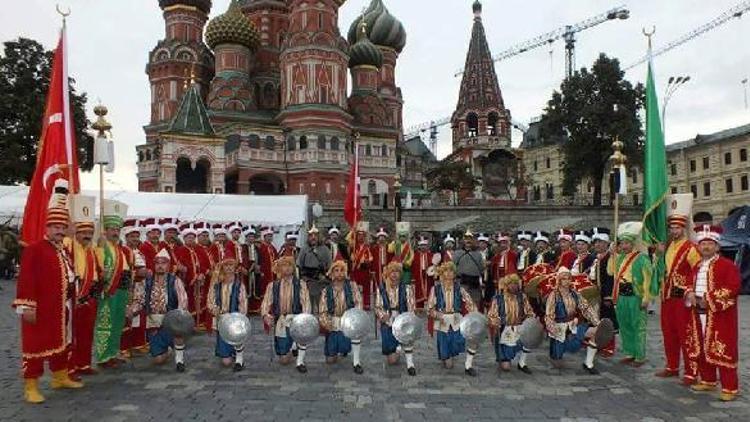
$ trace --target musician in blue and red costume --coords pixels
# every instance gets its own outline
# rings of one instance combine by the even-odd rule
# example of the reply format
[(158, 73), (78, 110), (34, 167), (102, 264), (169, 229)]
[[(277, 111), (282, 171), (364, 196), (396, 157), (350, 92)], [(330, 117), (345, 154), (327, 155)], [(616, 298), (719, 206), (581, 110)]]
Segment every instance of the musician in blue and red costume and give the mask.
[(328, 272), (331, 283), (323, 289), (319, 302), (319, 311), (320, 325), (326, 334), (324, 352), (328, 364), (336, 363), (340, 356), (345, 356), (351, 352), (353, 356), (353, 367), (356, 374), (363, 374), (363, 369), (360, 361), (361, 339), (351, 339), (345, 336), (341, 329), (341, 318), (346, 311), (354, 308), (363, 310), (363, 299), (356, 284), (347, 278), (347, 262), (341, 259), (332, 264)]
[[(301, 280), (295, 276), (295, 262), (292, 256), (284, 256), (277, 259), (273, 265), (273, 271), (277, 279), (267, 285), (261, 307), (261, 313), (264, 323), (267, 332), (273, 329), (271, 333), (274, 337), (274, 349), (280, 363), (284, 365), (291, 363), (293, 356), (292, 351), (293, 341), (289, 332), (289, 328), (295, 315), (303, 313), (311, 313), (310, 298), (306, 282)], [(307, 369), (304, 362), (306, 350), (306, 345), (297, 345), (297, 357), (296, 368), (301, 373), (306, 373)]]
[(500, 371), (510, 371), (511, 361), (517, 356), (519, 357), (517, 366), (519, 370), (527, 374), (532, 374), (526, 363), (527, 357), (530, 352), (520, 341), (520, 328), (525, 320), (536, 318), (535, 313), (526, 295), (522, 289), (522, 280), (517, 274), (512, 273), (498, 280), (497, 287), (497, 292), (492, 301), (487, 316), (490, 326), (494, 332), (493, 339), (496, 357)]
[[(384, 280), (380, 283), (375, 300), (375, 314), (380, 324), (382, 354), (386, 356), (387, 363), (392, 365), (398, 364), (399, 359), (398, 349), (401, 343), (393, 336), (392, 326), (393, 322), (398, 315), (408, 312), (415, 312), (415, 298), (412, 286), (406, 284), (402, 279), (403, 268), (400, 262), (394, 260), (384, 268)], [(416, 376), (416, 371), (413, 359), (413, 346), (404, 346), (402, 349), (405, 355), (407, 366), (407, 371), (410, 376)]]
[(598, 325), (600, 320), (598, 315), (585, 299), (572, 288), (572, 276), (570, 270), (565, 267), (559, 267), (556, 278), (557, 284), (555, 288), (548, 296), (546, 302), (545, 324), (550, 340), (550, 357), (556, 369), (562, 368), (562, 359), (565, 353), (574, 353), (580, 350), (584, 345), (588, 345), (585, 361), (583, 365), (584, 370), (593, 375), (600, 373), (593, 364), (597, 349), (592, 339), (595, 333), (594, 327)]
[[(227, 313), (236, 313), (247, 314), (248, 300), (245, 285), (237, 271), (238, 262), (234, 258), (228, 257), (216, 266), (212, 275), (208, 296), (208, 304), (210, 313), (217, 319)], [(225, 342), (217, 330), (216, 337), (215, 355), (222, 359), (223, 366), (229, 366), (233, 364), (233, 370), (237, 372), (244, 369), (244, 345), (233, 346)], [(219, 326), (217, 321), (213, 326)]]
[(169, 348), (173, 348), (175, 352), (175, 362), (177, 372), (185, 372), (184, 354), (185, 343), (183, 338), (174, 336), (162, 327), (162, 320), (168, 312), (177, 309), (188, 311), (188, 298), (183, 282), (170, 271), (172, 267), (171, 257), (167, 249), (163, 249), (154, 257), (154, 275), (149, 277), (142, 283), (137, 284), (134, 291), (134, 298), (128, 312), (129, 319), (143, 310), (146, 315), (146, 327), (149, 346), (149, 352), (156, 364), (163, 364), (167, 361)]
[(453, 358), (466, 351), (465, 374), (476, 377), (476, 371), (473, 367), (473, 359), (477, 352), (476, 345), (467, 345), (465, 339), (459, 330), (459, 326), (462, 316), (470, 312), (476, 311), (476, 306), (471, 296), (456, 279), (456, 265), (452, 262), (444, 262), (436, 270), (439, 281), (431, 288), (427, 304), (429, 318), (428, 327), (431, 334), (436, 331), (438, 358), (443, 362), (443, 366), (449, 369), (453, 367)]

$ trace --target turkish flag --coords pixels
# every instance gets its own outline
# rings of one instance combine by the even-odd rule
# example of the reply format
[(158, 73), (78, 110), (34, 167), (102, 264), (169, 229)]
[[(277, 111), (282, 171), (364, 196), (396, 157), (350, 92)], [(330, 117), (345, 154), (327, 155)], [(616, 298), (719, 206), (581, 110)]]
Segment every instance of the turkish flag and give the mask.
[(348, 183), (344, 208), (344, 216), (345, 220), (351, 227), (353, 232), (355, 230), (357, 221), (360, 220), (362, 211), (359, 197), (360, 187), (360, 182), (358, 160), (358, 145), (355, 144), (355, 152)]
[(77, 149), (70, 104), (68, 80), (65, 27), (64, 26), (54, 55), (50, 83), (37, 154), (37, 160), (24, 212), (21, 239), (22, 244), (29, 245), (43, 238), (46, 226), (45, 222), (49, 199), (54, 190), (55, 182), (59, 179), (67, 180), (70, 193), (79, 193), (79, 167), (76, 153)]

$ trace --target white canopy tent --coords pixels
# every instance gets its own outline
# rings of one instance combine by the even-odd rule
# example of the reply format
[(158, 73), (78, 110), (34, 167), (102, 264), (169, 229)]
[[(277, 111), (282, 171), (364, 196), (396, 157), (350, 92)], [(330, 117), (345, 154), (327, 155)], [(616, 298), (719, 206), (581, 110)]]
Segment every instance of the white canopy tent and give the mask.
[[(142, 219), (154, 217), (159, 218), (178, 218), (183, 221), (206, 221), (210, 223), (223, 223), (233, 221), (240, 221), (248, 225), (272, 225), (282, 237), (286, 231), (297, 230), (307, 222), (307, 195), (268, 196), (215, 194), (191, 194), (111, 191), (105, 193), (105, 197), (123, 202), (128, 205), (128, 218)], [(0, 223), (7, 222), (12, 225), (21, 225), (28, 191), (28, 186), (0, 186)], [(98, 197), (98, 191), (82, 191), (83, 194)], [(277, 235), (275, 241), (282, 239)]]

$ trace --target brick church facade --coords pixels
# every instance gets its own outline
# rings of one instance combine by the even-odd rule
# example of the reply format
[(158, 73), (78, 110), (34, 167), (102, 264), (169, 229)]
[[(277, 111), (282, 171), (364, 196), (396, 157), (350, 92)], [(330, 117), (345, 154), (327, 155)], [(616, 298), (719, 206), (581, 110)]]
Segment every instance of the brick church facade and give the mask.
[(482, 20), (482, 3), (476, 0), (473, 5), (474, 20), (471, 39), (466, 58), (457, 105), (451, 119), (453, 151), (445, 160), (466, 162), (470, 167), (470, 171), (480, 183), (473, 192), (462, 192), (461, 199), (463, 204), (478, 203), (512, 204), (525, 202), (526, 189), (524, 180), (523, 151), (511, 147), (511, 113), (505, 106)]
[[(226, 12), (209, 20), (211, 0), (158, 0), (165, 20), (165, 36), (150, 53), (146, 71), (151, 85), (151, 119), (144, 128), (146, 143), (137, 146), (139, 191), (252, 194), (306, 194), (313, 201), (336, 204), (343, 200), (355, 144), (359, 151), (362, 185), (372, 187), (367, 193), (392, 198), (392, 187), (397, 168), (396, 150), (402, 141), (402, 94), (396, 83), (396, 65), (407, 40), (403, 26), (387, 9), (381, 0), (372, 0), (366, 11), (353, 23), (345, 38), (338, 29), (338, 12), (345, 0), (233, 0)], [(352, 86), (347, 86), (350, 73)]]

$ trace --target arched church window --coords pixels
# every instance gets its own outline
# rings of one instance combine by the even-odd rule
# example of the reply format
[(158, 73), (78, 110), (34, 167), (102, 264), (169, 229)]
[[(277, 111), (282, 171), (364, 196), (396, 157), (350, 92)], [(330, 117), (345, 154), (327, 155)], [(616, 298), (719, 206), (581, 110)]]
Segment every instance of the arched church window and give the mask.
[(377, 188), (376, 183), (374, 180), (370, 180), (368, 183), (368, 194), (376, 194), (377, 192)]
[(370, 145), (366, 145), (365, 148), (365, 155), (367, 156), (371, 156), (372, 154), (372, 146)]
[(287, 149), (288, 151), (292, 151), (296, 149), (296, 140), (294, 136), (289, 136), (287, 139)]
[(499, 118), (497, 113), (495, 112), (491, 112), (488, 116), (488, 135), (491, 136), (497, 136), (498, 132), (498, 126), (497, 128)]
[(386, 157), (388, 156), (388, 149), (386, 145), (383, 145), (381, 151), (381, 156)]
[(308, 148), (308, 142), (307, 137), (306, 135), (302, 135), (300, 138), (300, 147), (299, 145), (300, 150), (304, 150)]
[(265, 142), (265, 148), (269, 150), (274, 150), (275, 148), (275, 141), (274, 137), (269, 135), (269, 136), (266, 137)]
[(147, 149), (145, 155), (145, 160), (147, 161), (151, 161), (152, 157), (151, 150), (149, 149)]
[(259, 149), (260, 147), (260, 137), (257, 135), (253, 134), (248, 137), (248, 144), (250, 148)]
[(338, 151), (340, 147), (340, 142), (339, 138), (335, 137), (332, 137), (330, 141), (330, 149), (334, 151)]
[(273, 84), (267, 83), (263, 89), (263, 104), (268, 107), (271, 108), (275, 107), (276, 97), (274, 93), (274, 89)]
[(324, 135), (319, 135), (317, 141), (317, 148), (322, 150), (326, 149), (326, 139)]
[(140, 162), (144, 161), (144, 155), (143, 151), (139, 151), (138, 154), (138, 161)]
[(478, 118), (477, 114), (473, 113), (469, 113), (466, 118), (466, 122), (468, 130), (468, 137), (474, 137), (478, 136), (478, 126), (479, 128)]

